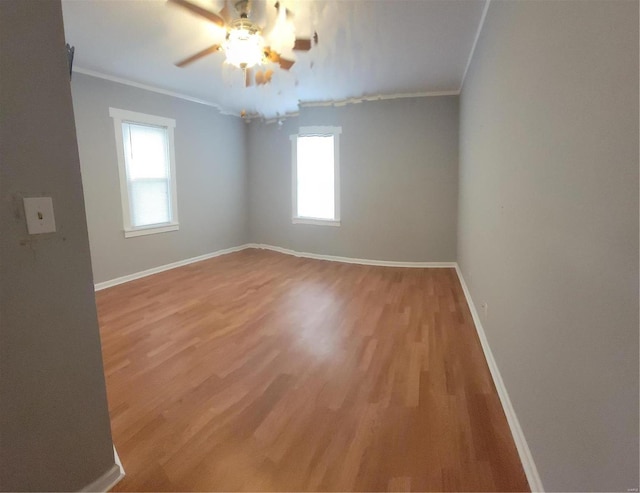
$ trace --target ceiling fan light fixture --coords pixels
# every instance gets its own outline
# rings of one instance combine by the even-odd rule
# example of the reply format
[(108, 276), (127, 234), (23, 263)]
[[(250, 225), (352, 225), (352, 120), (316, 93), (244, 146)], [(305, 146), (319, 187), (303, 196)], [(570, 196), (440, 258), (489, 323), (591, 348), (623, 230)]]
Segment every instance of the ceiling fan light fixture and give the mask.
[(264, 56), (264, 40), (258, 27), (246, 18), (242, 18), (233, 23), (228, 33), (227, 38), (223, 45), (227, 63), (242, 69), (250, 68), (256, 65), (262, 64)]

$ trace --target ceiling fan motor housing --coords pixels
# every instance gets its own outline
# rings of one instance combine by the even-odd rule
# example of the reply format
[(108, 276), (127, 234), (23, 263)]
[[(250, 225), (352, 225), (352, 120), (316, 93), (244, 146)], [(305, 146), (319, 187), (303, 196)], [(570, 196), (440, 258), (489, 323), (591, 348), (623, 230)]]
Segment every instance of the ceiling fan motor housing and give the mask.
[(246, 18), (241, 18), (233, 21), (229, 25), (228, 33), (235, 30), (241, 30), (246, 31), (250, 35), (258, 34), (261, 32), (261, 28), (256, 24)]

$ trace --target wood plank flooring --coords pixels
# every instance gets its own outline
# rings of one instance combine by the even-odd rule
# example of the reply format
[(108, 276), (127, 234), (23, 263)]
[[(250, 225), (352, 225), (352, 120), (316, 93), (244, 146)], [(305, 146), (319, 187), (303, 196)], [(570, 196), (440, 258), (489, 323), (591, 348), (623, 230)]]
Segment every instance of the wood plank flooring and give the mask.
[(113, 436), (127, 475), (114, 489), (120, 491), (528, 491), (527, 482), (454, 269), (409, 269), (363, 266), (298, 258), (268, 251), (246, 250), (179, 268), (98, 292), (97, 298)]

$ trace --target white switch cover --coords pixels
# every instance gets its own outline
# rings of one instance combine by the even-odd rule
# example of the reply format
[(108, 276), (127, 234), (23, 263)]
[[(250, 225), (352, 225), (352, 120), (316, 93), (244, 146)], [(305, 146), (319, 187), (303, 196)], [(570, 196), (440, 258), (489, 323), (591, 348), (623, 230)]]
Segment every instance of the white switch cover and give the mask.
[(56, 232), (55, 222), (52, 199), (51, 197), (36, 197), (34, 198), (23, 198), (28, 231), (29, 234), (38, 234)]

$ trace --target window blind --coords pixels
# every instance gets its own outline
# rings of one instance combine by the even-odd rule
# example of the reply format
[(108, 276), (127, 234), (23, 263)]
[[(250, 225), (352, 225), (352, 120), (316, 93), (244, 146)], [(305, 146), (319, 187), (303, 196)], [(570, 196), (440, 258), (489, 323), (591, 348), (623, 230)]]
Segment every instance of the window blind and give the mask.
[(170, 166), (169, 165), (167, 129), (163, 127), (123, 122), (123, 138), (129, 196), (129, 201), (131, 222), (133, 227), (138, 227), (171, 222)]

